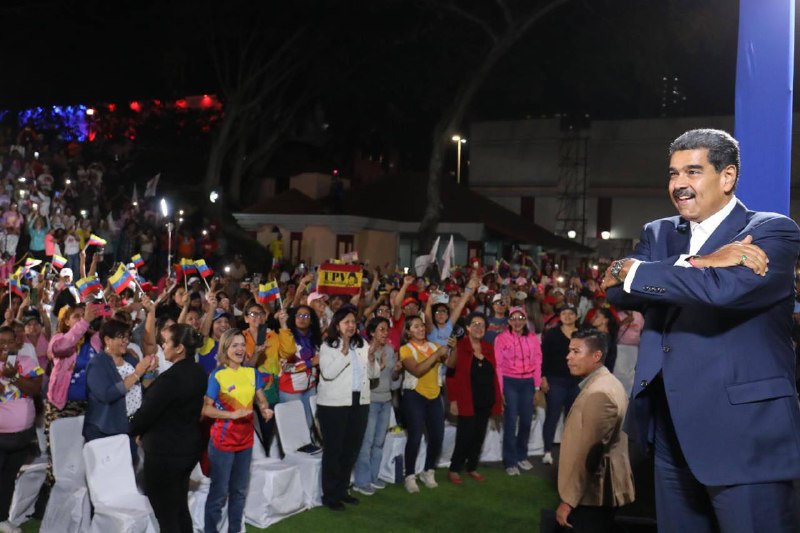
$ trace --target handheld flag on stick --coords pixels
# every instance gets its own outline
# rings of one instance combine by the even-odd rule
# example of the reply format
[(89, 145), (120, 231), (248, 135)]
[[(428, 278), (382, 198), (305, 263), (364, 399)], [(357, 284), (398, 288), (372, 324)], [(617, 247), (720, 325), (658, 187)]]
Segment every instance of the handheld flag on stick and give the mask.
[(92, 294), (99, 291), (102, 291), (102, 285), (96, 278), (92, 277), (87, 277), (79, 280), (75, 282), (75, 286), (77, 290), (78, 290), (82, 300), (86, 299)]
[(258, 298), (259, 302), (264, 303), (280, 299), (280, 291), (278, 285), (276, 281), (272, 281), (264, 284), (259, 284)]
[(141, 268), (146, 265), (145, 264), (144, 260), (140, 254), (135, 254), (137, 255), (132, 256), (131, 261), (137, 269)]
[(115, 293), (119, 294), (128, 287), (132, 280), (131, 275), (124, 265), (120, 264), (115, 273), (107, 279)]
[(59, 270), (64, 267), (67, 263), (67, 259), (61, 256), (53, 254), (52, 263), (54, 267), (59, 269)]
[(204, 279), (208, 277), (213, 276), (214, 272), (211, 268), (207, 266), (205, 260), (201, 259), (194, 262), (194, 263), (199, 274)]
[(89, 239), (87, 243), (87, 246), (92, 245), (100, 247), (106, 246), (107, 242), (106, 240), (94, 234), (91, 234)]
[(25, 262), (25, 268), (28, 269), (33, 268), (41, 264), (43, 262), (40, 260), (31, 258), (27, 258)]
[(11, 276), (9, 279), (9, 289), (10, 293), (15, 294), (24, 299), (25, 295), (21, 285), (20, 280), (18, 276)]
[(193, 260), (184, 258), (183, 257), (180, 261), (181, 268), (184, 276), (188, 277), (192, 274), (198, 273), (198, 269)]

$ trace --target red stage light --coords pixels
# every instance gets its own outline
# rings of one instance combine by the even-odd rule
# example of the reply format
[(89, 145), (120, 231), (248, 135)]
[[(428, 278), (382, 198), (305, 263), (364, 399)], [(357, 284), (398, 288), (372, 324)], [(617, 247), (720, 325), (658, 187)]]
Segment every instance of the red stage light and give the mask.
[(201, 107), (206, 108), (210, 108), (213, 104), (213, 100), (210, 96), (206, 94), (205, 96), (204, 94), (201, 100)]
[(116, 111), (116, 105), (112, 103), (110, 104), (108, 104), (108, 111), (112, 113)]
[(186, 109), (188, 108), (188, 104), (186, 100), (187, 99), (180, 99), (175, 102), (175, 106), (179, 109)]
[(141, 106), (139, 102), (137, 101), (132, 101), (130, 104), (130, 109), (134, 111), (135, 112), (140, 112), (141, 110)]

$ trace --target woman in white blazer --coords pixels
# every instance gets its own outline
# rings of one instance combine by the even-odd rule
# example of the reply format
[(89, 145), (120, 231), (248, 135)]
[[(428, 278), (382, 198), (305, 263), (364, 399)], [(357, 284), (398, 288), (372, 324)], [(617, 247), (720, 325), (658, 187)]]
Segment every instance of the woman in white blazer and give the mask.
[(344, 503), (357, 504), (358, 500), (347, 492), (353, 468), (357, 459), (368, 421), (370, 397), (370, 378), (379, 378), (380, 367), (374, 356), (374, 349), (365, 342), (358, 333), (355, 308), (348, 305), (337, 310), (330, 323), (326, 340), (320, 347), (320, 378), (317, 397), (317, 414), (323, 441), (322, 478), (323, 504), (333, 510), (344, 510)]

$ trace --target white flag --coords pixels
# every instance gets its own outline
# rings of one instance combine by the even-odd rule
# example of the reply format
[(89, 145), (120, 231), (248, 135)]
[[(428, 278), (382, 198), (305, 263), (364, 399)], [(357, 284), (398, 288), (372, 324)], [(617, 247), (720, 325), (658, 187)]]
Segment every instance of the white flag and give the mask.
[(423, 276), (428, 267), (436, 261), (436, 254), (437, 254), (440, 241), (440, 237), (438, 235), (431, 249), (429, 254), (419, 256), (416, 258), (414, 266), (416, 274), (419, 277)]
[(138, 184), (134, 183), (133, 188), (132, 198), (131, 200), (133, 205), (137, 205), (138, 203), (138, 194), (137, 185)]
[(440, 270), (441, 276), (441, 280), (444, 280), (450, 277), (450, 272), (451, 264), (455, 261), (454, 250), (454, 240), (452, 234), (449, 241), (445, 249), (443, 256), (443, 262)]
[(144, 194), (144, 198), (151, 197), (156, 197), (156, 190), (160, 177), (160, 172), (157, 175), (147, 182), (146, 187)]

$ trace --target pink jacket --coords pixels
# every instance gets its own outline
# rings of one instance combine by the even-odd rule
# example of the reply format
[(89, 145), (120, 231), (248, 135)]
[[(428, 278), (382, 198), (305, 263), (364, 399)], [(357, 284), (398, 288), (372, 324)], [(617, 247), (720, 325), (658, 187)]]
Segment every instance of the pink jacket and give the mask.
[[(82, 319), (77, 323), (66, 333), (57, 333), (51, 338), (48, 349), (48, 356), (54, 363), (48, 386), (47, 396), (49, 401), (60, 410), (66, 405), (68, 389), (71, 381), (77, 355), (77, 344), (89, 328), (89, 323)], [(94, 348), (99, 352), (101, 348), (99, 336), (93, 335), (91, 341)]]
[(521, 336), (509, 331), (504, 331), (495, 338), (494, 345), (494, 351), (496, 362), (496, 369), (501, 393), (503, 388), (503, 377), (527, 379), (533, 379), (534, 384), (537, 388), (541, 382), (542, 355), (540, 339), (532, 330), (527, 336)]

